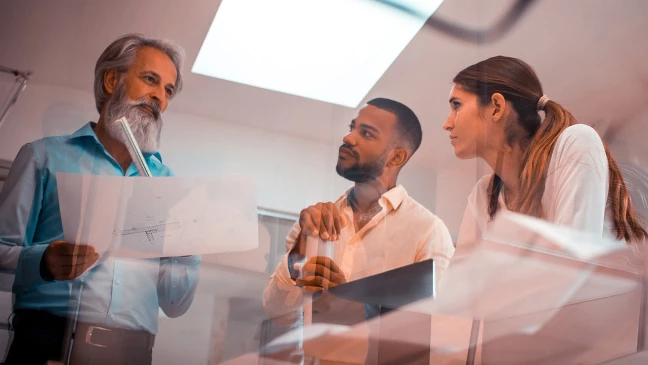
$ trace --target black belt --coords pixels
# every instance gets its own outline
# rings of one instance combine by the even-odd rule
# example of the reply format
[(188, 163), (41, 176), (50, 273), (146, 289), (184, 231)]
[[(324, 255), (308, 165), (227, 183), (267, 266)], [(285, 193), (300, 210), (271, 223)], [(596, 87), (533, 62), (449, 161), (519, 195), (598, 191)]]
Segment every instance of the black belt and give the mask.
[(82, 343), (95, 347), (108, 348), (116, 347), (121, 348), (130, 348), (152, 349), (154, 345), (155, 335), (143, 330), (130, 330), (90, 324), (78, 322), (76, 327), (75, 336), (75, 345)]
[[(97, 347), (112, 347), (153, 349), (155, 335), (143, 330), (129, 330), (104, 326), (89, 324), (78, 322), (75, 337), (75, 344), (86, 344)], [(62, 340), (67, 323), (67, 319), (50, 313), (43, 310), (23, 309), (15, 309), (14, 313), (13, 326), (16, 331), (43, 331), (45, 330), (58, 333)]]

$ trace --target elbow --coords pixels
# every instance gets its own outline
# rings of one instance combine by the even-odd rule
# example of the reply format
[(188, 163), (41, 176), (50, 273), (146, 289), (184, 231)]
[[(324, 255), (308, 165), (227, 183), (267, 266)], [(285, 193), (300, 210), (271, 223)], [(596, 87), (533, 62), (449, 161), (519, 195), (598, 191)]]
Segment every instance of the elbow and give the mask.
[(172, 302), (161, 306), (160, 307), (166, 316), (170, 318), (177, 318), (183, 315), (187, 312), (190, 307), (192, 300), (190, 300), (186, 303), (182, 303), (177, 305)]
[(170, 300), (164, 301), (160, 303), (160, 307), (166, 316), (170, 318), (177, 318), (185, 314), (189, 309), (193, 301), (194, 296), (192, 291), (191, 295), (186, 296), (180, 300)]

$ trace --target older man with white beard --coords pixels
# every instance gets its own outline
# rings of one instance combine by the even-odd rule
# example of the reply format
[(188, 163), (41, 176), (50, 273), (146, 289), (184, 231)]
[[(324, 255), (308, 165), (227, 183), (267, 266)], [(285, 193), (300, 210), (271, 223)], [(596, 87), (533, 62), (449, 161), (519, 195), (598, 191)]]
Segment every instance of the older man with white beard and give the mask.
[[(60, 361), (64, 356), (62, 349), (67, 346), (64, 334), (70, 316), (70, 299), (81, 298), (71, 358), (71, 364), (150, 364), (160, 307), (170, 318), (184, 314), (191, 304), (198, 281), (199, 257), (195, 256), (140, 260), (107, 258), (88, 271), (99, 257), (92, 247), (64, 241), (57, 190), (56, 172), (67, 173), (130, 176), (138, 175), (116, 121), (123, 116), (127, 118), (153, 176), (169, 176), (173, 173), (162, 162), (158, 152), (162, 125), (161, 115), (182, 86), (181, 68), (184, 52), (180, 47), (168, 41), (149, 38), (141, 35), (126, 35), (113, 42), (98, 59), (95, 70), (95, 100), (100, 116), (97, 124), (90, 122), (72, 135), (46, 138), (26, 144), (19, 151), (0, 197), (0, 249), (16, 256), (12, 258), (4, 257), (2, 271), (15, 273), (14, 339), (5, 364), (43, 364), (49, 360)], [(71, 291), (72, 283), (83, 281), (82, 292)]]

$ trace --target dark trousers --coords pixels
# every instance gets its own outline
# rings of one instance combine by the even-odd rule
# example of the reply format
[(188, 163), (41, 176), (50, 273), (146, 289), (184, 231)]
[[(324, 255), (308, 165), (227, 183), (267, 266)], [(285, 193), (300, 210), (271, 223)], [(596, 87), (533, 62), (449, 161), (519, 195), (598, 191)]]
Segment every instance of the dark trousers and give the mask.
[(44, 365), (48, 360), (58, 361), (62, 361), (63, 357), (63, 342), (64, 334), (67, 323), (66, 318), (56, 316), (44, 311), (30, 310), (22, 310), (16, 309), (13, 321), (14, 337), (9, 352), (5, 361), (5, 365)]
[[(14, 336), (5, 365), (42, 365), (51, 360), (56, 361), (61, 361), (65, 358), (63, 354), (65, 331), (68, 322), (66, 318), (56, 316), (44, 311), (34, 310), (15, 310), (14, 325)], [(77, 331), (70, 359), (70, 365), (132, 365), (146, 365), (152, 363), (152, 347), (155, 336), (145, 333), (114, 329), (114, 332), (98, 331), (91, 343), (97, 343), (101, 346), (86, 343), (86, 335), (88, 326), (80, 323), (77, 327)]]

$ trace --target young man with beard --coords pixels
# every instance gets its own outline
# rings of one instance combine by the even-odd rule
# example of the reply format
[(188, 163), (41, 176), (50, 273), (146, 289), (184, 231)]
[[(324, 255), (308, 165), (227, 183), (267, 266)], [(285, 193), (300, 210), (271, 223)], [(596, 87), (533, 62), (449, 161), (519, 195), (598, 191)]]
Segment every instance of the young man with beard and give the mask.
[[(409, 196), (403, 186), (396, 184), (400, 171), (420, 145), (422, 138), (422, 130), (417, 117), (410, 108), (393, 100), (378, 98), (368, 102), (350, 124), (350, 131), (344, 138), (339, 152), (336, 170), (339, 175), (353, 182), (354, 186), (334, 202), (318, 203), (301, 211), (300, 218), (287, 237), (287, 252), (272, 276), (264, 294), (264, 306), (268, 314), (281, 322), (293, 323), (300, 318), (297, 310), (302, 303), (302, 291), (313, 293), (350, 281), (359, 279), (431, 258), (435, 261), (437, 284), (447, 267), (455, 248), (447, 228), (441, 220)], [(320, 236), (323, 240), (334, 241), (334, 260), (324, 257), (313, 257), (302, 266), (296, 263), (304, 258), (307, 235)]]
[(75, 278), (84, 282), (71, 360), (71, 364), (150, 364), (160, 307), (170, 317), (180, 316), (190, 307), (197, 284), (200, 258), (194, 256), (139, 260), (108, 258), (79, 278), (99, 257), (92, 247), (64, 241), (57, 191), (56, 173), (138, 176), (116, 121), (123, 116), (127, 118), (152, 174), (156, 176), (169, 176), (173, 173), (162, 162), (158, 152), (162, 125), (161, 115), (182, 86), (181, 65), (184, 55), (182, 48), (170, 42), (133, 34), (121, 37), (107, 47), (96, 63), (94, 88), (97, 111), (101, 114), (97, 123), (89, 123), (71, 135), (46, 138), (24, 145), (16, 157), (0, 198), (0, 246), (6, 253), (3, 271), (15, 271), (15, 299), (13, 327), (16, 333), (5, 364), (42, 364), (49, 360), (62, 360), (67, 319), (73, 315), (69, 310), (71, 296), (70, 289)]

